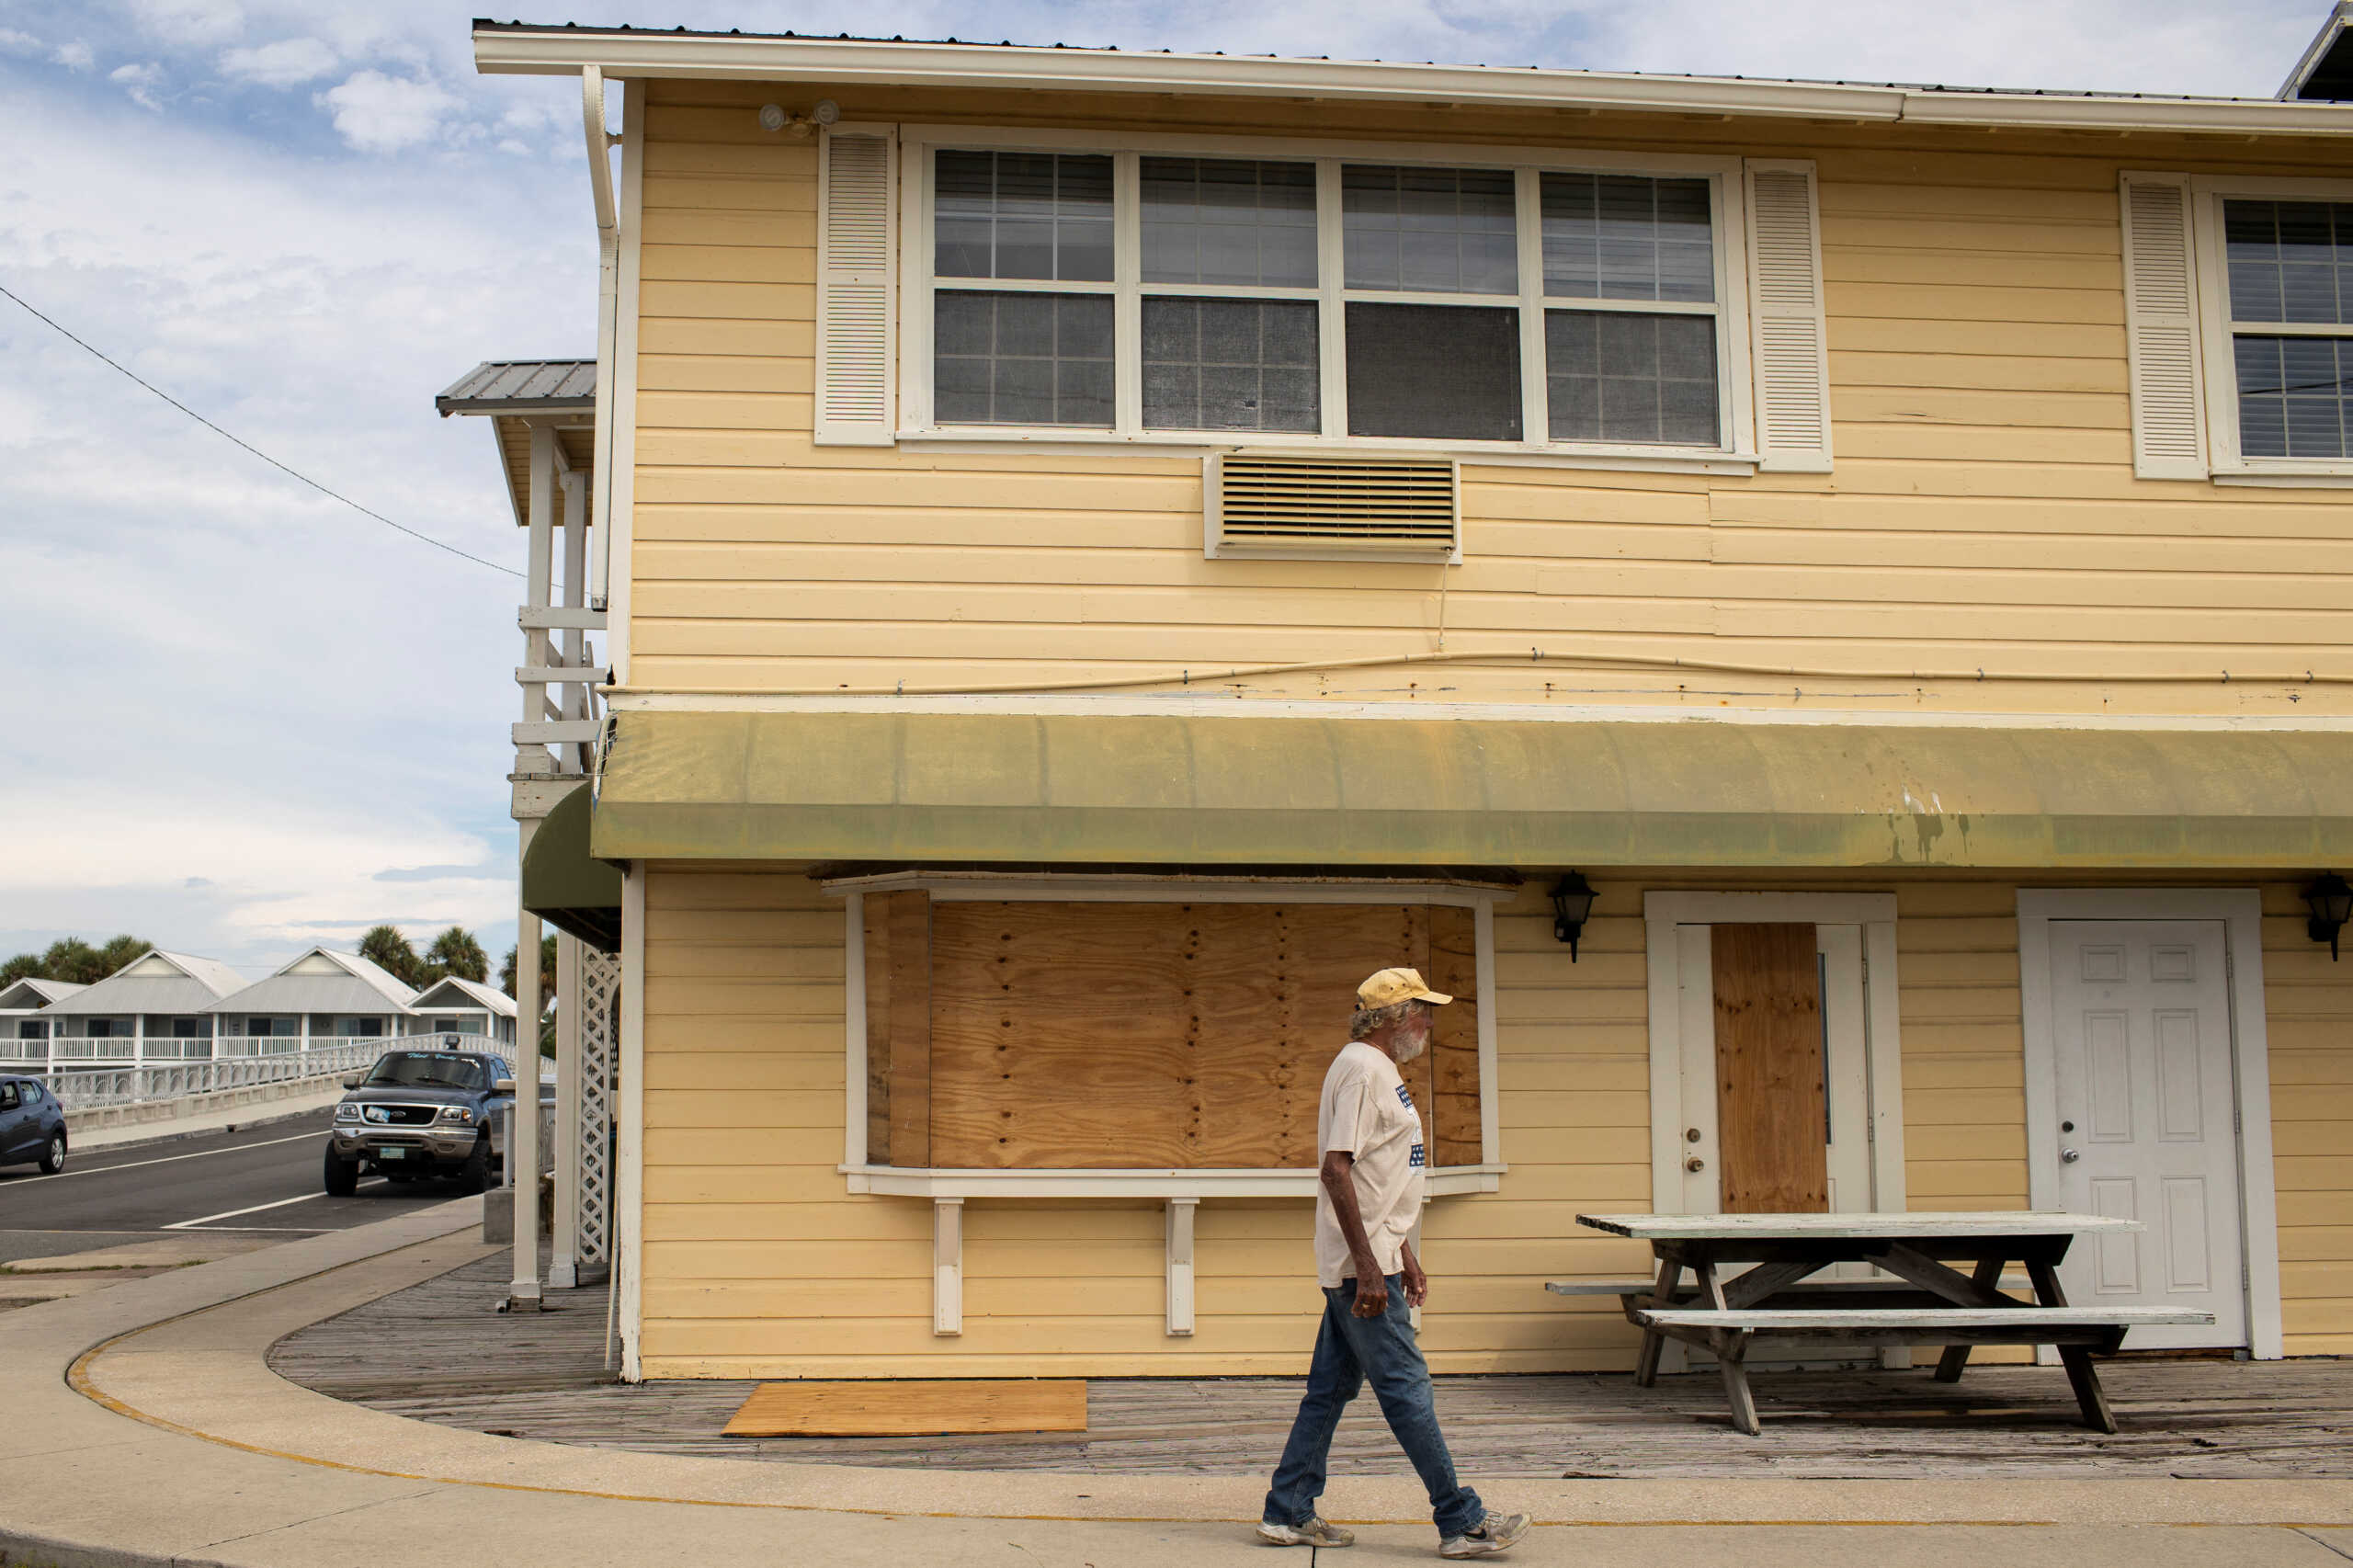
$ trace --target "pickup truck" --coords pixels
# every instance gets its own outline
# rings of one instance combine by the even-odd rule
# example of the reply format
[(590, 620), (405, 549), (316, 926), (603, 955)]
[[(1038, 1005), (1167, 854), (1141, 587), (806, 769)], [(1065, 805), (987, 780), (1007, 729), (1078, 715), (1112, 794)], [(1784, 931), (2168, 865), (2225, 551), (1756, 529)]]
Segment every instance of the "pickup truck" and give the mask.
[(506, 1060), (485, 1053), (424, 1049), (387, 1051), (368, 1072), (345, 1077), (346, 1095), (335, 1108), (324, 1165), (324, 1190), (331, 1196), (351, 1196), (363, 1171), (371, 1171), (401, 1184), (431, 1177), (456, 1177), (470, 1194), (488, 1187), (501, 1152), (494, 1131), (501, 1112), (515, 1103), (514, 1070)]

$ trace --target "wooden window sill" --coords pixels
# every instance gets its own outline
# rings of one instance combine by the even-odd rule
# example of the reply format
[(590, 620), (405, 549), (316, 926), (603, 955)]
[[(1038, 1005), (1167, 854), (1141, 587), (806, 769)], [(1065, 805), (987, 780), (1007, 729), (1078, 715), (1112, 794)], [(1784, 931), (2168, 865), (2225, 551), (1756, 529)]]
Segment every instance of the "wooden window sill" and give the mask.
[[(848, 1192), (949, 1199), (1024, 1198), (1047, 1199), (1313, 1197), (1318, 1178), (1314, 1169), (1084, 1169), (1040, 1170), (931, 1169), (842, 1165), (836, 1168), (847, 1177)], [(1498, 1163), (1434, 1168), (1427, 1173), (1427, 1190), (1431, 1198), (1497, 1191), (1506, 1165)]]

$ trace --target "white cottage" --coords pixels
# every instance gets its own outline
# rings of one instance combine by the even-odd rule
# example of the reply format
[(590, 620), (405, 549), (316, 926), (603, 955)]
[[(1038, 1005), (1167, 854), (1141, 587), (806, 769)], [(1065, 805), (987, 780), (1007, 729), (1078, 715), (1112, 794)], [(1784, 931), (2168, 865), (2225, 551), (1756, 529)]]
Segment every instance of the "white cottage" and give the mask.
[(372, 961), (357, 955), (315, 946), (265, 979), (231, 994), (205, 1009), (213, 1021), (217, 1055), (225, 1058), (279, 1054), (390, 1040), (406, 1031), (415, 991)]
[(494, 1038), (501, 1045), (511, 1046), (517, 1038), (517, 1002), (494, 987), (451, 975), (425, 988), (411, 1001), (404, 1032), (410, 1036), (454, 1036), (473, 1038), (439, 1040), (448, 1049), (480, 1049), (483, 1040)]
[(225, 964), (205, 958), (152, 949), (107, 978), (51, 1004), (46, 1009), (51, 1069), (126, 1065), (147, 1062), (210, 1059), (213, 1053), (213, 1022), (208, 1008), (249, 983), (244, 975)]
[(42, 1015), (54, 1003), (85, 989), (85, 984), (26, 976), (0, 989), (0, 1064), (39, 1073), (48, 1063), (50, 1020)]

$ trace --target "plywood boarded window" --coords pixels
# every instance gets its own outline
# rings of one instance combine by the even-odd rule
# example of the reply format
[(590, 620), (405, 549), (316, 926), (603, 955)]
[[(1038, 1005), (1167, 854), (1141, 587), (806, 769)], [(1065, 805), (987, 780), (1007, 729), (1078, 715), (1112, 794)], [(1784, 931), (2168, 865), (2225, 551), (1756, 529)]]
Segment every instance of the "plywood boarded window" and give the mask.
[(1439, 1010), (1431, 1050), (1404, 1071), (1437, 1166), (1477, 1164), (1482, 1158), (1474, 912), (1431, 904), (934, 902), (922, 891), (865, 896), (869, 1164), (904, 1168), (1081, 1169), (1313, 1167), (1320, 1084), (1333, 1054), (1345, 1043), (1356, 984), (1381, 967), (1409, 964), (1459, 1001)]

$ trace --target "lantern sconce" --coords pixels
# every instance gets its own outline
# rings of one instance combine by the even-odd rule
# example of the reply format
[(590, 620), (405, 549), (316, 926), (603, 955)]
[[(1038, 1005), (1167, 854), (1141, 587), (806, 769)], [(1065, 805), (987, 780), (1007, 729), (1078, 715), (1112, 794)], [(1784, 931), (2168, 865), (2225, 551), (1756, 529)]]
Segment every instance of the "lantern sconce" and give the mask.
[(2307, 926), (2308, 936), (2313, 942), (2326, 941), (2331, 948), (2332, 962), (2337, 960), (2339, 933), (2353, 918), (2353, 886), (2333, 871), (2324, 874), (2304, 890), (2302, 895), (2312, 911)]
[(1563, 876), (1552, 891), (1550, 897), (1554, 909), (1556, 939), (1568, 945), (1573, 963), (1576, 961), (1580, 932), (1589, 917), (1596, 896), (1595, 891), (1580, 873), (1572, 871)]

